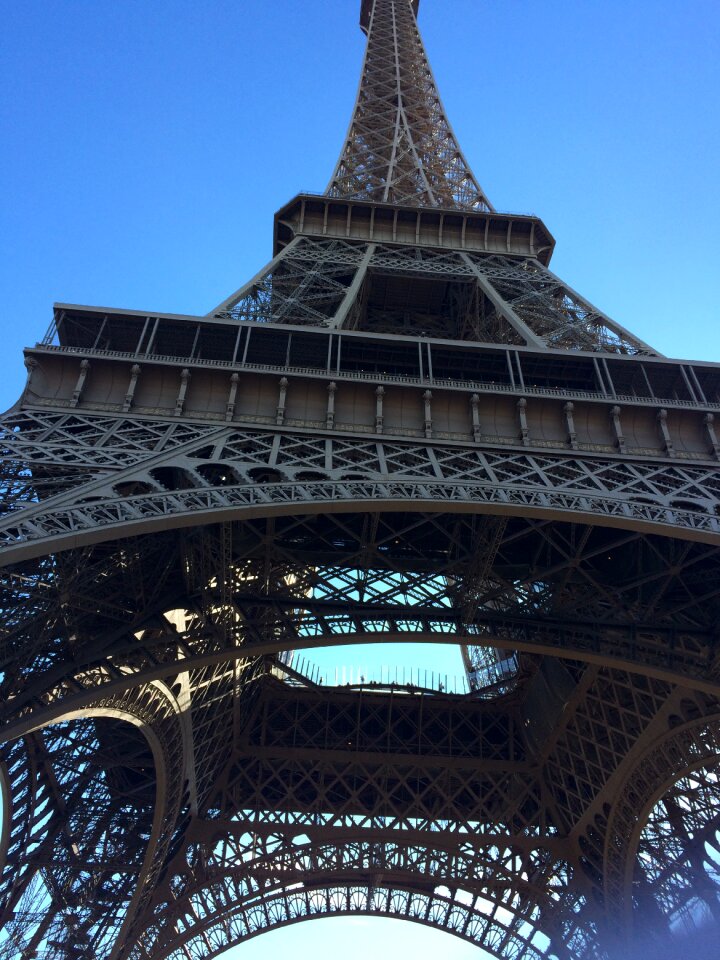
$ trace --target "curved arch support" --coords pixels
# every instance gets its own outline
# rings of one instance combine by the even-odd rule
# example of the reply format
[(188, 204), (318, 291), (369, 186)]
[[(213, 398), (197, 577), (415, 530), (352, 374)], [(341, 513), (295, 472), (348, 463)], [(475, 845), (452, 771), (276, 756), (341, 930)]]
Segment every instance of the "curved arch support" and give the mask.
[(0, 875), (4, 872), (10, 840), (12, 814), (11, 793), (9, 774), (6, 762), (0, 758)]
[[(35, 949), (47, 942), (81, 944), (99, 958), (117, 957), (124, 945), (138, 935), (132, 932), (151, 894), (173, 836), (183, 798), (186, 747), (176, 705), (168, 690), (155, 683), (65, 714), (53, 721), (37, 726), (31, 735), (42, 769), (40, 780), (55, 784), (42, 823), (44, 834), (31, 850), (17, 851), (24, 865), (11, 894), (13, 914), (5, 930), (6, 941)], [(53, 884), (52, 877), (59, 870), (63, 884)], [(38, 856), (43, 872), (36, 877)], [(130, 728), (137, 731), (137, 736), (127, 734)]]
[(4, 747), (0, 764), (4, 775), (6, 791), (4, 798), (3, 849), (0, 877), (0, 928), (12, 917), (12, 910), (27, 881), (28, 864), (23, 860), (24, 852), (32, 845), (37, 846), (43, 836), (44, 811), (49, 803), (49, 785), (42, 776), (31, 739), (24, 737)]
[[(280, 926), (320, 916), (362, 914), (407, 919), (441, 929), (481, 946), (498, 958), (566, 956), (560, 936), (554, 942), (543, 927), (559, 931), (561, 901), (570, 877), (567, 866), (540, 852), (523, 856), (504, 846), (485, 849), (447, 849), (406, 844), (396, 838), (379, 841), (360, 837), (341, 843), (305, 843), (301, 837), (260, 840), (261, 854), (248, 861), (250, 846), (219, 844), (197, 856), (183, 894), (165, 904), (164, 910), (156, 912), (156, 926), (147, 930), (133, 957), (150, 956), (155, 960), (185, 957), (195, 944), (218, 944), (212, 956), (241, 941)], [(552, 895), (542, 883), (550, 878), (555, 885)], [(242, 862), (230, 870), (230, 861), (238, 856)]]
[(239, 906), (231, 914), (217, 919), (206, 927), (204, 932), (178, 943), (176, 947), (157, 955), (158, 960), (174, 960), (187, 956), (183, 948), (191, 950), (196, 943), (221, 942), (222, 946), (204, 955), (209, 959), (225, 952), (227, 948), (264, 933), (295, 923), (327, 916), (372, 916), (408, 920), (448, 932), (477, 945), (501, 960), (522, 955), (530, 960), (542, 960), (548, 955), (522, 940), (516, 941), (505, 925), (491, 919), (480, 911), (447, 897), (427, 894), (398, 886), (391, 889), (373, 887), (339, 886), (302, 891), (280, 891), (258, 903)]
[(604, 886), (606, 912), (622, 920), (629, 933), (636, 919), (633, 908), (633, 883), (640, 840), (653, 809), (662, 798), (681, 779), (698, 771), (720, 764), (720, 713), (684, 724), (672, 730), (653, 744), (634, 766), (619, 791), (617, 799), (609, 816), (605, 845), (604, 868), (605, 881)]
[(287, 516), (296, 514), (361, 512), (372, 506), (373, 511), (391, 511), (409, 503), (426, 512), (469, 512), (573, 521), (639, 531), (716, 544), (720, 541), (720, 518), (711, 509), (694, 511), (633, 498), (631, 494), (604, 495), (589, 485), (586, 489), (554, 488), (536, 481), (518, 485), (507, 483), (416, 480), (388, 480), (362, 480), (297, 483), (241, 484), (219, 488), (168, 491), (125, 498), (97, 499), (60, 507), (38, 507), (25, 516), (23, 510), (0, 527), (3, 565), (77, 547), (140, 534), (257, 517)]
[[(174, 677), (180, 671), (227, 667), (290, 651), (357, 643), (461, 643), (591, 663), (718, 695), (720, 691), (720, 661), (715, 626), (720, 605), (720, 548), (595, 526), (446, 512), (442, 515), (413, 510), (333, 515), (331, 511), (199, 528), (190, 535), (140, 538), (59, 555), (53, 563), (18, 565), (2, 573), (3, 587), (21, 614), (8, 620), (8, 638), (1, 647), (8, 663), (5, 701), (1, 710), (7, 739), (21, 736), (36, 725), (137, 685)], [(433, 552), (431, 573), (412, 559), (427, 548)], [(27, 603), (26, 581), (36, 576), (38, 602)], [(174, 624), (171, 617), (182, 608), (182, 624)], [(272, 585), (260, 588), (269, 569)], [(98, 596), (97, 605), (87, 605), (87, 596)], [(360, 572), (357, 557), (368, 556)]]
[[(291, 641), (280, 642), (276, 639), (265, 642), (257, 642), (245, 647), (203, 652), (183, 660), (183, 667), (188, 670), (235, 664), (241, 669), (259, 661), (264, 657), (287, 651), (302, 651), (316, 649), (323, 646), (350, 646), (356, 643), (445, 643), (455, 646), (460, 638), (453, 634), (379, 634), (374, 636), (347, 634), (331, 641), (298, 643)], [(98, 689), (94, 688), (79, 692), (69, 692), (58, 701), (8, 724), (3, 731), (4, 739), (11, 740), (26, 735), (29, 730), (57, 722), (67, 710), (82, 710), (97, 697)], [(669, 683), (676, 683), (679, 675), (670, 668), (656, 668), (580, 648), (567, 649), (558, 644), (552, 651), (542, 651), (559, 658), (566, 657), (578, 662), (595, 663)], [(138, 673), (126, 673), (121, 679), (109, 677), (100, 689), (106, 697), (118, 696), (144, 684), (167, 680), (177, 675), (178, 666), (175, 662), (148, 666)], [(720, 696), (720, 680), (699, 678), (688, 675), (683, 682), (688, 688), (716, 696)], [(513, 644), (512, 648), (534, 654), (538, 649), (535, 644), (521, 641)], [(497, 646), (499, 641), (491, 635), (487, 641), (487, 646)]]

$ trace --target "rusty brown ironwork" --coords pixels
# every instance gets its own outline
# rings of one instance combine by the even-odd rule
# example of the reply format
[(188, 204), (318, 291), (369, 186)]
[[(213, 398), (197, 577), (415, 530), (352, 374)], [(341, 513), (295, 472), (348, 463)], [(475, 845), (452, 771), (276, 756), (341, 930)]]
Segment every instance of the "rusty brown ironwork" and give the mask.
[[(371, 913), (429, 924), (464, 938), (501, 960), (609, 960), (679, 945), (683, 931), (720, 921), (720, 479), (715, 418), (720, 410), (720, 367), (666, 358), (609, 318), (549, 270), (555, 240), (540, 219), (495, 212), (461, 152), (444, 112), (417, 28), (417, 0), (362, 0), (360, 24), (369, 37), (357, 101), (341, 155), (325, 195), (300, 194), (276, 214), (271, 263), (203, 317), (59, 304), (45, 340), (26, 350), (27, 385), (2, 421), (0, 792), (0, 959), (201, 960), (276, 926), (332, 914)], [(362, 642), (439, 642), (462, 648), (468, 677), (462, 689), (400, 677), (329, 684), (305, 668), (298, 652)]]

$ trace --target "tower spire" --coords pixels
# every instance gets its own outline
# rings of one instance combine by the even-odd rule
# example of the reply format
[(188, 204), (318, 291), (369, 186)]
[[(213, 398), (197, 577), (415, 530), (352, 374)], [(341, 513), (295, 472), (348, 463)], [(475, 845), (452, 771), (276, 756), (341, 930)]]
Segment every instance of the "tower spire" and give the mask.
[(486, 211), (493, 209), (463, 155), (443, 107), (416, 22), (418, 0), (362, 0), (361, 27), (369, 35), (357, 98), (348, 132), (338, 163), (326, 192), (332, 196), (411, 205)]
[[(418, 0), (364, 0), (360, 22), (370, 38), (356, 110), (329, 195), (299, 194), (276, 213), (273, 260), (207, 317), (60, 304), (44, 341), (26, 349), (27, 385), (0, 425), (0, 956), (39, 960), (206, 960), (264, 930), (326, 914), (404, 917), (454, 933), (498, 960), (612, 960), (638, 951), (677, 956), (684, 921), (720, 915), (716, 852), (720, 847), (720, 517), (718, 513), (720, 366), (662, 358), (547, 269), (555, 241), (538, 217), (491, 212), (446, 120), (414, 21)], [(467, 675), (457, 687), (414, 662), (377, 682), (318, 675), (311, 649), (400, 642), (460, 645)]]

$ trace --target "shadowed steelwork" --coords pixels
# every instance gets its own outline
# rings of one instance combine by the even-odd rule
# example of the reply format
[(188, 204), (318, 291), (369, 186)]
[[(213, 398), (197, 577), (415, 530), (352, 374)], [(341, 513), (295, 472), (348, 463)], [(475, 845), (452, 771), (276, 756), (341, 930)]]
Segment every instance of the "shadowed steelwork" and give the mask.
[[(496, 213), (470, 171), (445, 116), (416, 26), (417, 0), (363, 0), (360, 21), (369, 39), (357, 102), (337, 169), (324, 196), (300, 194), (276, 214), (272, 261), (205, 316), (161, 315), (59, 303), (45, 339), (26, 351), (27, 386), (2, 422), (0, 750), (0, 959), (201, 960), (273, 927), (329, 914), (379, 914), (432, 925), (473, 942), (500, 960), (604, 960), (675, 949), (684, 933), (720, 920), (720, 649), (719, 368), (665, 358), (609, 318), (548, 270), (555, 240), (539, 218)], [(461, 645), (467, 677), (462, 694), (410, 677), (334, 685), (305, 672), (297, 650), (399, 641)]]

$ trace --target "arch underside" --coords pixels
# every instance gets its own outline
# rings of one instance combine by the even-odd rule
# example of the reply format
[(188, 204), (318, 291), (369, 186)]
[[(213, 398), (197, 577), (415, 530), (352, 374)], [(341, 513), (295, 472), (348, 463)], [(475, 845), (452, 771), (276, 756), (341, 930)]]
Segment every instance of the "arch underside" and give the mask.
[[(713, 544), (600, 523), (544, 516), (458, 510), (440, 500), (399, 510), (366, 508), (284, 514), (265, 508), (264, 515), (102, 542), (15, 564), (4, 571), (3, 715), (14, 737), (162, 677), (193, 726), (190, 766), (182, 783), (193, 818), (168, 829), (167, 854), (149, 898), (137, 911), (138, 946), (120, 957), (153, 958), (208, 954), (276, 925), (311, 916), (355, 911), (405, 917), (449, 930), (501, 957), (597, 960), (605, 956), (604, 861), (592, 862), (594, 813), (612, 800), (618, 779), (653, 738), (665, 733), (683, 695), (701, 712), (712, 712), (715, 700), (715, 627), (720, 609), (720, 551)], [(520, 651), (517, 683), (476, 696), (343, 691), (282, 682), (281, 653), (314, 646), (391, 639), (430, 640)], [(262, 863), (237, 850), (238, 818), (248, 820), (246, 844), (267, 849)], [(427, 837), (441, 832), (445, 845), (431, 867)], [(402, 848), (402, 863), (377, 863)]]
[[(199, 958), (217, 955), (230, 946), (283, 925), (325, 916), (361, 914), (405, 919), (432, 926), (466, 939), (497, 958), (583, 960), (626, 957), (636, 948), (683, 951), (685, 936), (720, 921), (720, 777), (719, 716), (681, 723), (682, 716), (698, 712), (688, 698), (674, 702), (671, 723), (679, 724), (637, 758), (605, 829), (605, 863), (592, 866), (593, 827), (587, 830), (580, 845), (585, 854), (573, 865), (558, 855), (560, 837), (539, 838), (508, 823), (487, 825), (492, 837), (466, 831), (465, 824), (444, 823), (446, 833), (427, 834), (412, 844), (389, 817), (374, 817), (358, 832), (358, 817), (341, 839), (327, 828), (338, 817), (246, 810), (228, 822), (208, 820), (186, 849), (171, 900), (156, 901), (152, 921), (133, 957)], [(620, 863), (628, 879), (624, 897), (613, 896), (613, 875)], [(593, 875), (605, 877), (605, 896), (594, 882)], [(623, 817), (632, 821), (626, 830), (619, 824)]]
[(720, 717), (698, 717), (691, 704), (685, 703), (685, 710), (693, 719), (678, 725), (654, 742), (638, 759), (619, 791), (605, 831), (604, 852), (604, 890), (607, 903), (625, 914), (626, 922), (647, 937), (659, 925), (682, 931), (707, 923), (720, 923), (720, 781)]
[[(375, 553), (380, 570), (386, 563), (368, 532), (375, 525), (388, 530), (409, 503), (429, 524), (473, 527), (474, 552), (484, 559), (468, 562), (472, 550), (450, 537), (446, 546), (458, 556), (450, 575), (466, 585), (411, 627), (392, 616), (381, 626), (368, 624), (367, 618), (388, 612), (377, 608), (333, 628), (322, 622), (300, 634), (293, 622), (293, 600), (307, 601), (313, 592), (284, 591), (285, 614), (276, 623), (275, 646), (267, 647), (267, 630), (254, 633), (257, 654), (349, 641), (357, 634), (383, 640), (470, 634), (476, 643), (523, 650), (553, 650), (673, 673), (678, 667), (711, 688), (715, 682), (709, 617), (646, 618), (636, 605), (602, 629), (609, 610), (622, 611), (625, 599), (605, 593), (602, 616), (554, 616), (558, 602), (528, 603), (527, 590), (547, 592), (541, 569), (510, 602), (482, 601), (483, 588), (475, 583), (494, 565), (494, 530), (528, 528), (530, 536), (521, 535), (530, 552), (537, 547), (556, 553), (552, 576), (584, 567), (582, 543), (632, 552), (643, 541), (651, 557), (649, 577), (663, 593), (660, 578), (698, 578), (684, 569), (703, 564), (710, 584), (720, 530), (717, 507), (720, 490), (715, 469), (658, 463), (625, 463), (619, 460), (587, 460), (522, 452), (462, 449), (287, 436), (224, 427), (210, 432), (198, 426), (136, 423), (126, 450), (103, 449), (92, 482), (74, 466), (53, 481), (48, 474), (41, 487), (19, 458), (20, 474), (8, 482), (7, 497), (16, 506), (0, 528), (9, 586), (9, 603), (24, 604), (30, 588), (55, 566), (73, 571), (77, 555), (92, 567), (91, 577), (121, 562), (135, 578), (134, 590), (149, 595), (145, 568), (157, 571), (150, 561), (138, 559), (138, 543), (162, 565), (161, 584), (182, 551), (181, 537), (196, 545), (211, 522), (240, 532), (259, 563), (258, 543), (300, 522), (305, 549), (300, 568), (311, 562), (313, 523), (333, 528), (343, 541), (355, 539), (354, 551)], [(30, 416), (10, 438), (23, 456), (40, 457), (32, 435), (50, 435), (59, 443), (68, 441), (66, 417)], [(151, 467), (136, 463), (141, 450), (151, 439), (167, 450)], [(89, 442), (97, 442), (98, 423), (73, 424)], [(567, 546), (554, 544), (552, 530), (572, 530)], [(106, 419), (110, 434), (121, 434), (126, 425)], [(698, 583), (689, 588), (689, 603), (698, 608)], [(125, 607), (130, 611), (139, 606), (130, 594)], [(37, 640), (25, 638), (24, 650), (35, 648)], [(305, 619), (318, 620), (317, 610), (308, 610)], [(297, 569), (298, 563), (290, 557), (280, 561)], [(713, 610), (714, 592), (703, 593)], [(636, 568), (632, 583), (639, 584), (642, 572)], [(46, 602), (36, 589), (33, 604)], [(647, 648), (661, 638), (654, 656)], [(142, 606), (147, 614), (157, 596)], [(206, 647), (206, 656), (223, 655)]]
[[(4, 493), (7, 512), (0, 525), (1, 562), (6, 564), (74, 547), (154, 532), (252, 517), (321, 511), (362, 512), (370, 508), (396, 510), (400, 504), (421, 503), (427, 511), (467, 511), (596, 523), (715, 543), (720, 542), (720, 483), (715, 466), (575, 455), (507, 448), (447, 446), (382, 438), (381, 442), (347, 437), (294, 434), (230, 427), (30, 411), (7, 417)], [(114, 439), (97, 451), (91, 449), (107, 435)], [(150, 456), (147, 449), (159, 446), (163, 454)]]
[[(161, 958), (190, 958), (199, 960), (219, 955), (230, 947), (256, 936), (293, 923), (324, 917), (361, 915), (391, 918), (416, 922), (453, 934), (480, 947), (495, 957), (536, 960), (552, 955), (547, 946), (549, 939), (533, 923), (532, 912), (518, 918), (491, 897), (471, 894), (461, 889), (451, 890), (445, 886), (443, 894), (433, 892), (434, 877), (426, 878), (428, 890), (416, 889), (416, 878), (386, 878), (379, 874), (372, 883), (366, 884), (360, 880), (318, 876), (309, 882), (296, 884), (294, 888), (276, 888), (258, 895), (246, 895), (231, 901), (224, 900), (231, 890), (236, 897), (241, 884), (228, 878), (207, 887), (203, 892), (203, 899), (211, 900), (216, 908), (212, 913), (197, 918), (197, 931), (189, 914), (177, 926), (183, 932), (152, 955)], [(443, 884), (435, 883), (436, 890), (443, 889)]]
[[(578, 521), (713, 543), (720, 541), (716, 471), (685, 468), (674, 471), (663, 465), (626, 466), (621, 463), (596, 461), (584, 462), (568, 458), (449, 451), (439, 467), (436, 453), (428, 459), (426, 451), (401, 450), (403, 465), (396, 473), (382, 476), (377, 464), (359, 465), (324, 480), (325, 470), (311, 470), (312, 480), (303, 479), (308, 470), (287, 471), (251, 463), (213, 463), (211, 472), (199, 470), (203, 462), (173, 457), (161, 484), (144, 470), (129, 469), (122, 480), (113, 476), (77, 488), (72, 495), (51, 498), (46, 504), (21, 506), (0, 525), (4, 564), (62, 550), (125, 537), (250, 517), (332, 511), (351, 513), (369, 509), (397, 510), (400, 505), (414, 502), (427, 511), (455, 511)], [(266, 471), (257, 481), (252, 473)], [(376, 444), (370, 455), (377, 461)]]
[(84, 711), (67, 711), (61, 720), (4, 745), (2, 752), (10, 798), (8, 840), (0, 866), (0, 956), (44, 958), (73, 955), (109, 958), (124, 938), (134, 939), (133, 926), (151, 894), (175, 827), (182, 796), (183, 743), (172, 706), (157, 687), (133, 690)]
[(629, 921), (637, 934), (644, 935), (646, 928), (654, 924), (659, 913), (670, 932), (676, 936), (710, 929), (716, 932), (720, 921), (720, 791), (718, 787), (718, 768), (720, 757), (717, 753), (711, 761), (686, 769), (662, 795), (643, 819), (644, 825), (637, 844), (633, 875), (634, 891), (633, 911)]
[[(340, 815), (247, 809), (226, 820), (214, 804), (189, 826), (179, 853), (171, 859), (168, 879), (160, 883), (138, 927), (138, 945), (119, 955), (135, 958), (210, 957), (238, 942), (281, 925), (315, 917), (355, 913), (394, 917), (431, 925), (471, 941), (499, 958), (586, 960), (615, 956), (606, 939), (608, 922), (581, 867), (568, 864), (562, 857), (563, 839), (553, 830), (542, 839), (533, 828), (523, 830), (510, 823), (488, 823), (485, 833), (468, 831), (468, 823), (445, 821), (437, 834), (427, 820), (416, 830), (413, 844), (395, 817), (344, 815), (349, 827), (339, 829)], [(706, 734), (693, 742), (696, 764), (704, 743), (708, 759), (717, 748), (717, 720), (713, 739)], [(65, 934), (85, 945), (77, 931), (93, 931), (91, 915), (83, 926), (66, 924)], [(673, 738), (675, 754), (681, 742), (693, 743), (689, 727)], [(96, 905), (107, 921), (107, 912), (95, 889)], [(42, 957), (65, 956), (50, 948), (37, 954)], [(108, 955), (94, 943), (89, 957)], [(620, 915), (613, 909), (608, 920), (617, 927)], [(72, 915), (65, 910), (59, 914), (61, 921)], [(135, 938), (124, 941), (129, 949)], [(637, 803), (637, 788), (631, 799)]]
[[(587, 663), (611, 665), (673, 684), (678, 680), (711, 693), (717, 688), (716, 625), (720, 604), (720, 552), (716, 546), (601, 526), (497, 515), (423, 512), (419, 511), (273, 516), (103, 543), (12, 566), (3, 572), (5, 635), (2, 648), (5, 723), (13, 721), (13, 737), (32, 727), (34, 716), (92, 702), (101, 690), (116, 692), (161, 677), (173, 677), (178, 658), (197, 669), (239, 664), (291, 650), (358, 642), (433, 641), (567, 657)], [(167, 610), (184, 609), (183, 630), (167, 619)]]

